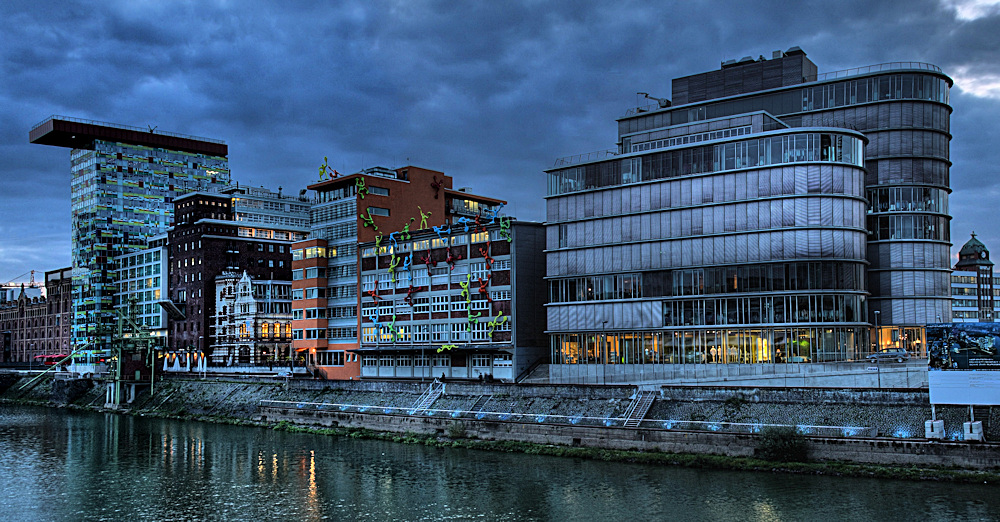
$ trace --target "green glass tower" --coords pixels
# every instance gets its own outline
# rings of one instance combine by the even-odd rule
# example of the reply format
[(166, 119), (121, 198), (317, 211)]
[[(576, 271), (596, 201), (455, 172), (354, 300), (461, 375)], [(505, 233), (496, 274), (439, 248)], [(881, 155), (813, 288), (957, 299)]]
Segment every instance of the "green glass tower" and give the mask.
[(72, 212), (73, 310), (72, 342), (74, 346), (92, 343), (99, 345), (109, 340), (114, 327), (115, 257), (146, 248), (146, 240), (167, 230), (173, 224), (173, 198), (194, 191), (214, 192), (229, 187), (228, 146), (223, 141), (59, 116), (52, 116), (31, 129), (30, 142), (70, 148)]

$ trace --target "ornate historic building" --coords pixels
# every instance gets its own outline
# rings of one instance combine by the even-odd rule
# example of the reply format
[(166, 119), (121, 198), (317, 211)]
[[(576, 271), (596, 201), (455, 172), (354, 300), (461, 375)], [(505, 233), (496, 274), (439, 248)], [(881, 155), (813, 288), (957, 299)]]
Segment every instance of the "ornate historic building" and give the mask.
[(215, 315), (212, 327), (214, 331), (212, 349), (209, 359), (212, 366), (234, 366), (239, 364), (270, 367), (291, 359), (294, 355), (291, 349), (291, 281), (254, 280), (245, 272), (226, 272), (215, 278)]
[(994, 265), (990, 259), (989, 251), (983, 243), (979, 241), (973, 232), (971, 239), (964, 244), (959, 253), (959, 260), (955, 265), (951, 276), (953, 301), (952, 322), (994, 322), (997, 313), (996, 282), (993, 273)]
[(36, 355), (70, 353), (71, 283), (71, 268), (64, 268), (45, 272), (45, 296), (28, 297), (28, 292), (20, 291), (16, 299), (0, 304), (0, 341), (2, 348), (0, 359), (4, 362), (30, 362)]

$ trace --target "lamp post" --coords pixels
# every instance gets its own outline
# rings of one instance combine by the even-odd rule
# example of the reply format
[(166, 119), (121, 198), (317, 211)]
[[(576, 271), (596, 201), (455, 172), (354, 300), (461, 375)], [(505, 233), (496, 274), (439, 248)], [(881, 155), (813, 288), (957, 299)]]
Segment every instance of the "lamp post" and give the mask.
[(603, 367), (603, 381), (606, 386), (607, 372), (607, 367), (609, 359), (606, 338), (606, 325), (609, 321), (605, 319), (602, 323), (602, 351), (604, 360)]
[(880, 325), (880, 311), (876, 310), (875, 312), (874, 310), (876, 327), (877, 340), (876, 351), (881, 350), (881, 344), (880, 340), (881, 336)]

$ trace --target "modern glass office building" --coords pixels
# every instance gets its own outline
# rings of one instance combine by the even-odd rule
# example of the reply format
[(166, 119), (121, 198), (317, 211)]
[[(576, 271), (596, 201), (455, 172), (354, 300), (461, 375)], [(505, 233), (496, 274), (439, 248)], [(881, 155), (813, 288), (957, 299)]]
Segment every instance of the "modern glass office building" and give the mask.
[[(553, 381), (600, 379), (611, 364), (613, 380), (636, 380), (657, 364), (823, 362), (858, 360), (874, 348), (869, 339), (900, 339), (911, 352), (922, 353), (923, 325), (950, 316), (948, 182), (948, 90), (952, 81), (933, 65), (913, 63), (887, 64), (821, 75), (801, 50), (794, 48), (766, 59), (725, 62), (720, 70), (673, 80), (673, 99), (631, 110), (620, 120), (618, 149), (561, 159), (548, 172), (547, 256), (550, 293), (548, 328), (552, 341)], [(874, 325), (884, 329), (880, 336), (869, 330)]]
[(173, 221), (173, 198), (194, 191), (216, 191), (229, 185), (230, 179), (226, 145), (223, 141), (53, 115), (30, 130), (30, 142), (70, 148), (72, 182), (73, 344), (109, 342), (115, 322), (114, 298), (117, 287), (115, 258), (145, 248), (147, 239), (166, 231)]

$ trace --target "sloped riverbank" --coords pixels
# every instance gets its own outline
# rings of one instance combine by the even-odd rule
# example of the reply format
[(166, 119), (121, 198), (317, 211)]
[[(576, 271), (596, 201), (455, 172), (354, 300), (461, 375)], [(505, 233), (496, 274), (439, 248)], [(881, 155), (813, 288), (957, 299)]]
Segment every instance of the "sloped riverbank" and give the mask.
[[(880, 437), (805, 436), (810, 463), (778, 465), (782, 469), (815, 472), (847, 473), (844, 466), (859, 466), (852, 475), (987, 481), (1000, 466), (1000, 447), (990, 444), (927, 441), (918, 437), (930, 412), (925, 393), (800, 389), (710, 388), (662, 388), (642, 423), (625, 429), (621, 424), (637, 390), (631, 386), (586, 386), (447, 383), (443, 393), (424, 408), (415, 408), (429, 384), (401, 382), (344, 382), (260, 379), (169, 379), (156, 383), (153, 395), (141, 392), (126, 413), (233, 423), (269, 424), (277, 427), (412, 442), (579, 456), (588, 454), (595, 458), (668, 462), (693, 466), (774, 469), (775, 464), (753, 458), (760, 451), (760, 427), (775, 423), (796, 426), (808, 435), (808, 426), (856, 426), (870, 429)], [(20, 390), (17, 381), (3, 390), (0, 379), (0, 401), (103, 410), (106, 386), (98, 380), (43, 381), (29, 390)], [(968, 413), (963, 408), (937, 409), (938, 418), (946, 417), (950, 432)]]

